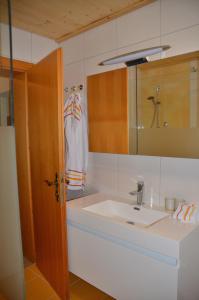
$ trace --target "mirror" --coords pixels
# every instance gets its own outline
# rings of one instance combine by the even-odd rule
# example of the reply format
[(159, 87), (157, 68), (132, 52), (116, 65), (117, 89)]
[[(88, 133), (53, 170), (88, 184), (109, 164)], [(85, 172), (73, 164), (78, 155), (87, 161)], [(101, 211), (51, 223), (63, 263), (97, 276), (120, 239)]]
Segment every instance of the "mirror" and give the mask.
[(199, 51), (150, 62), (127, 68), (113, 70), (88, 76), (87, 81), (87, 88), (89, 131), (89, 151), (96, 152), (122, 154), (132, 154), (173, 157), (199, 158)]
[[(129, 86), (133, 89), (129, 91), (129, 107), (131, 108), (136, 97), (136, 116), (130, 117), (131, 120), (136, 120), (136, 133), (134, 132), (134, 144), (136, 135), (136, 154), (143, 155), (168, 156), (175, 157), (182, 157), (199, 158), (199, 52), (195, 52), (187, 54), (151, 62), (137, 66), (135, 72), (135, 67), (129, 70)], [(136, 94), (135, 88), (132, 88), (133, 83), (133, 78), (136, 71)], [(132, 121), (129, 128), (135, 127)], [(131, 141), (131, 137), (131, 130), (129, 130)], [(130, 152), (135, 154), (135, 145), (134, 151)], [(135, 110), (132, 107), (131, 111)]]

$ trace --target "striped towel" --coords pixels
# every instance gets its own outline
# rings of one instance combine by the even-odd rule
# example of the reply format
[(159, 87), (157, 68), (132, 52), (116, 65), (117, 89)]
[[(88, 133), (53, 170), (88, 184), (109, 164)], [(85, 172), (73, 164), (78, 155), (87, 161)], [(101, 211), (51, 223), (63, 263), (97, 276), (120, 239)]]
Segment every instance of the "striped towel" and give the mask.
[(173, 218), (176, 219), (181, 220), (182, 223), (195, 223), (199, 220), (199, 216), (198, 207), (196, 204), (192, 203), (188, 204), (179, 204), (179, 205), (174, 214), (173, 213)]
[(73, 170), (67, 170), (67, 171), (65, 175), (65, 182), (68, 189), (83, 189), (85, 187), (86, 173), (84, 172), (80, 172)]
[(88, 150), (87, 120), (86, 113), (86, 108), (83, 102), (82, 95), (78, 92), (72, 92), (67, 98), (65, 102), (64, 113), (65, 139), (65, 182), (68, 190), (80, 190), (84, 189), (85, 185), (86, 175), (87, 170)]
[(76, 120), (80, 121), (82, 115), (82, 111), (81, 104), (80, 104), (78, 95), (74, 94), (69, 96), (69, 99), (65, 106), (64, 111), (64, 118), (71, 116), (75, 118)]

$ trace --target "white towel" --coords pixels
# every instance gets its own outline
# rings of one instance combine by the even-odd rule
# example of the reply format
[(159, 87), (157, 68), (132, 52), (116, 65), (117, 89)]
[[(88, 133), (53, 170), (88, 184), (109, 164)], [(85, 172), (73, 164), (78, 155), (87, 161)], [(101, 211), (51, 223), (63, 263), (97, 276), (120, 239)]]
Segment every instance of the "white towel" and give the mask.
[(191, 204), (179, 204), (178, 207), (173, 215), (173, 218), (176, 219), (180, 220), (183, 223), (192, 223), (192, 224), (196, 223), (199, 219), (199, 210), (197, 205), (193, 203), (189, 203)]
[(85, 180), (87, 168), (88, 154), (88, 141), (87, 130), (86, 113), (85, 109), (82, 104), (82, 98), (79, 92), (72, 92), (66, 100), (64, 107), (65, 138), (66, 144), (65, 146), (66, 150), (66, 167), (65, 165), (66, 176), (67, 188), (71, 190), (77, 190), (84, 189), (85, 184)]

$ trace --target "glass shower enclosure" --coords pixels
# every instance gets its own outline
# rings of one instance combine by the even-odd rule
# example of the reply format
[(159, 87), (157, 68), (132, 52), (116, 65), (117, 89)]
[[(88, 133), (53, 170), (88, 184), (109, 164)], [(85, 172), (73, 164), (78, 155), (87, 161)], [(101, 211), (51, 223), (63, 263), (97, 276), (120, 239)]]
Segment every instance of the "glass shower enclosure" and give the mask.
[[(25, 299), (24, 290), (24, 278), (23, 259), (21, 237), (19, 209), (16, 162), (15, 140), (13, 94), (13, 83), (12, 60), (11, 15), (10, 4), (10, 0), (0, 0), (0, 225), (0, 299), (17, 300), (21, 300)], [(9, 67), (5, 68), (4, 65), (5, 60), (9, 63)]]

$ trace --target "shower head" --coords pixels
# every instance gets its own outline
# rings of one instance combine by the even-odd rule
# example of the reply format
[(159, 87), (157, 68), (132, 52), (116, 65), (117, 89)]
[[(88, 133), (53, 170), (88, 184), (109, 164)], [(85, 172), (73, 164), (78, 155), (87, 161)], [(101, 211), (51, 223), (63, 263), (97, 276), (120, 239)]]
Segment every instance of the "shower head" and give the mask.
[(150, 96), (146, 99), (150, 101), (155, 105), (156, 104), (155, 99), (155, 97), (154, 96)]
[(150, 96), (146, 99), (149, 100), (153, 100), (154, 98), (154, 96)]

